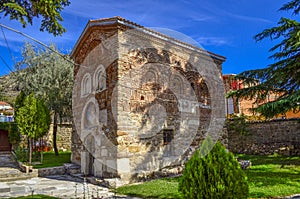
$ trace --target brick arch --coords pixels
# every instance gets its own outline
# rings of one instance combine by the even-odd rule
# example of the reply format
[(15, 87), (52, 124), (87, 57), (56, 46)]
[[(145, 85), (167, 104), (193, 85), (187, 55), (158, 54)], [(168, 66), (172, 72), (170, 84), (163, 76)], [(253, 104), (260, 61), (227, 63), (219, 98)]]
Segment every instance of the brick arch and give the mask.
[(73, 57), (75, 57), (75, 61), (76, 65), (74, 71), (75, 76), (76, 76), (79, 69), (80, 64), (82, 64), (84, 60), (87, 56), (95, 47), (99, 45), (106, 40), (117, 33), (117, 30), (105, 31), (101, 29), (97, 29), (92, 31), (90, 29), (89, 32), (85, 34), (83, 39), (80, 42), (78, 47), (76, 48), (80, 50), (78, 50), (74, 53)]
[[(185, 79), (194, 85), (196, 92), (195, 92), (199, 105), (200, 119), (199, 117), (200, 124), (197, 135), (194, 140), (193, 146), (197, 147), (207, 134), (207, 133), (213, 136), (218, 134), (221, 128), (221, 121), (226, 117), (222, 113), (221, 106), (224, 101), (223, 90), (222, 88), (223, 84), (222, 79), (217, 79), (220, 75), (220, 71), (217, 65), (213, 68), (205, 69), (205, 60), (204, 62), (200, 59), (195, 61), (191, 56), (191, 60), (181, 57), (165, 49), (147, 48), (141, 48), (137, 49), (131, 50), (123, 55), (122, 59), (130, 60), (130, 68), (132, 69), (140, 67), (146, 64), (150, 64), (157, 63), (166, 65), (180, 73)], [(200, 67), (194, 67), (198, 65), (200, 64)]]
[[(127, 58), (131, 60), (132, 65), (130, 66), (133, 68), (142, 65), (150, 63), (159, 63), (168, 65), (180, 73), (183, 77), (189, 81), (198, 99), (198, 102), (203, 103), (210, 105), (211, 103), (210, 98), (211, 100), (211, 95), (205, 79), (202, 74), (199, 73), (192, 63), (166, 50), (160, 50), (153, 48), (146, 48), (144, 49), (136, 49), (132, 50), (127, 54)], [(153, 72), (157, 74), (157, 71)]]

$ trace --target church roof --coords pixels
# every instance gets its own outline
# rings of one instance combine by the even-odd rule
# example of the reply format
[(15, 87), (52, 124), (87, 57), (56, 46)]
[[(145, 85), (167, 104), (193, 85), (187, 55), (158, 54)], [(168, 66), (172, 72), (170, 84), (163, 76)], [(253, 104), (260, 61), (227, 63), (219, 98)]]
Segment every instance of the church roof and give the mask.
[(196, 51), (201, 54), (205, 54), (221, 61), (225, 61), (226, 59), (225, 57), (211, 52), (209, 52), (201, 48), (179, 40), (161, 33), (148, 28), (146, 28), (143, 26), (123, 18), (118, 16), (114, 16), (116, 17), (109, 18), (105, 18), (93, 20), (89, 20), (89, 21), (86, 26), (76, 43), (71, 53), (71, 57), (73, 57), (76, 53), (77, 49), (80, 44), (81, 41), (84, 37), (87, 32), (91, 27), (100, 26), (118, 25), (118, 24), (131, 28), (138, 30), (144, 33), (172, 43), (191, 50)]

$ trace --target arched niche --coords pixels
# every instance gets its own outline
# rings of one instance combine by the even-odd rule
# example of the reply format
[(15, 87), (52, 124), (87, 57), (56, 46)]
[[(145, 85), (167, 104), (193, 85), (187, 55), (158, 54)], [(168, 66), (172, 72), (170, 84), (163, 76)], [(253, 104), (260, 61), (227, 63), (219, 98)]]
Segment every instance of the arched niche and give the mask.
[(105, 69), (103, 65), (99, 65), (96, 70), (94, 74), (93, 81), (93, 85), (94, 91), (98, 92), (102, 91), (106, 89), (106, 73)]
[(91, 75), (88, 73), (86, 73), (83, 77), (81, 83), (81, 95), (82, 97), (86, 96), (91, 93)]
[(172, 75), (170, 78), (169, 82), (170, 82), (169, 88), (170, 86), (171, 90), (177, 94), (183, 94), (183, 82), (182, 78), (178, 75)]

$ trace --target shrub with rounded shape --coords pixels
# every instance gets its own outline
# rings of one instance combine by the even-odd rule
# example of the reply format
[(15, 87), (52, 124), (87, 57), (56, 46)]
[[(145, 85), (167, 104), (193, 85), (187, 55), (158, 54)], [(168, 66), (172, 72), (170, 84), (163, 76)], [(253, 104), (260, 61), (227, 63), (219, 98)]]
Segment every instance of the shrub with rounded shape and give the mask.
[(232, 153), (226, 151), (225, 147), (221, 143), (217, 142), (212, 149), (206, 156), (202, 156), (200, 151), (206, 150), (208, 143), (203, 143), (202, 148), (195, 152), (191, 159), (186, 163), (184, 171), (179, 183), (179, 191), (183, 193), (184, 198), (203, 199), (246, 199), (248, 195), (249, 191), (245, 173), (244, 173), (236, 159), (234, 157)]

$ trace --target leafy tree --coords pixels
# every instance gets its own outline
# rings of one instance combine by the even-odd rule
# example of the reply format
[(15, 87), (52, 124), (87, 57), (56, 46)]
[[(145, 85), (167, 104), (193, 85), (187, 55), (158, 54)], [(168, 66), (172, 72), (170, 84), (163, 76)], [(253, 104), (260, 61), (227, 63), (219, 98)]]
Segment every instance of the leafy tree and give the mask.
[(73, 77), (73, 65), (69, 60), (68, 56), (63, 57), (59, 55), (57, 50), (54, 45), (51, 46), (52, 50), (47, 49), (45, 50), (37, 50), (30, 44), (26, 44), (23, 51), (23, 60), (17, 64), (19, 68), (26, 68), (23, 70), (19, 70), (16, 76), (16, 81), (19, 85), (19, 88), (28, 94), (29, 93), (34, 92), (36, 96), (44, 100), (53, 117), (53, 147), (56, 155), (58, 155), (58, 151), (56, 143), (57, 129), (59, 123), (61, 123), (63, 118), (67, 118), (70, 119), (72, 115), (72, 109), (71, 105), (72, 101)]
[(221, 143), (217, 142), (209, 153), (207, 150), (212, 147), (208, 140), (207, 142), (203, 144), (199, 150), (194, 153), (190, 160), (186, 163), (184, 171), (182, 176), (179, 182), (179, 191), (183, 193), (184, 198), (203, 199), (226, 199), (233, 198), (246, 199), (248, 195), (249, 191), (248, 185), (246, 180), (246, 176), (236, 159), (234, 157), (232, 153), (226, 151), (225, 147)]
[(9, 16), (11, 20), (16, 20), (22, 23), (23, 27), (26, 27), (28, 23), (32, 25), (34, 17), (35, 18), (43, 17), (42, 18), (40, 30), (43, 31), (45, 30), (51, 33), (55, 36), (60, 35), (66, 31), (59, 22), (63, 20), (60, 13), (64, 8), (70, 4), (69, 0), (23, 0), (13, 1), (15, 0), (2, 0), (0, 6), (0, 13), (4, 13), (4, 16)]
[(15, 117), (17, 116), (19, 108), (22, 108), (20, 107), (24, 106), (24, 101), (26, 96), (24, 92), (25, 91), (21, 91), (17, 97), (16, 97), (14, 109)]
[(24, 101), (24, 105), (23, 106), (19, 108), (18, 113), (16, 117), (16, 121), (21, 134), (26, 136), (29, 140), (29, 164), (33, 163), (32, 162), (32, 141), (37, 139), (43, 136), (48, 132), (50, 123), (50, 115), (49, 111), (43, 102), (43, 101), (37, 99), (34, 95), (34, 93), (32, 93), (26, 97)]
[[(246, 88), (232, 92), (227, 96), (230, 97), (235, 96), (239, 98), (251, 99), (255, 99), (255, 103), (261, 103), (257, 108), (253, 109), (269, 119), (279, 114), (285, 114), (286, 112), (291, 110), (295, 112), (300, 112), (300, 22), (294, 19), (281, 17), (276, 27), (273, 27), (265, 30), (255, 36), (255, 41), (260, 41), (266, 38), (270, 38), (272, 40), (279, 40), (281, 41), (269, 50), (274, 53), (269, 57), (275, 61), (275, 62), (267, 67), (262, 69), (251, 70), (243, 72), (236, 76), (237, 79), (243, 80), (245, 84), (252, 85)], [(300, 11), (300, 0), (293, 0), (281, 6), (280, 11), (291, 11), (293, 15), (298, 16)], [(268, 98), (269, 94), (278, 95), (277, 100), (261, 104)], [(258, 80), (260, 84), (256, 84)]]
[(18, 145), (21, 140), (21, 138), (20, 133), (18, 128), (17, 123), (13, 122), (10, 122), (9, 125), (8, 131), (9, 141), (13, 146), (14, 149), (16, 149)]
[(3, 92), (4, 88), (3, 90), (2, 85), (0, 85), (0, 101), (5, 101), (4, 98), (5, 100), (5, 96)]

